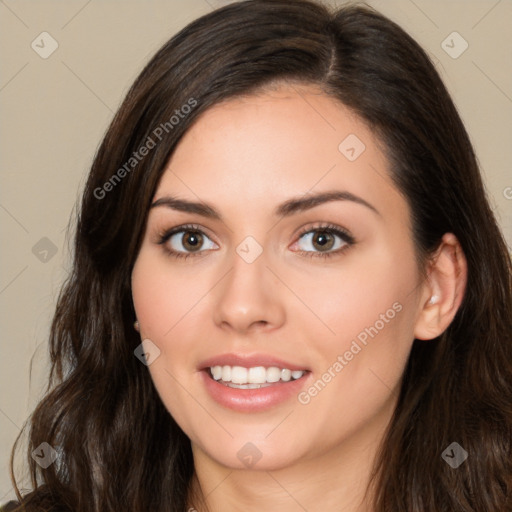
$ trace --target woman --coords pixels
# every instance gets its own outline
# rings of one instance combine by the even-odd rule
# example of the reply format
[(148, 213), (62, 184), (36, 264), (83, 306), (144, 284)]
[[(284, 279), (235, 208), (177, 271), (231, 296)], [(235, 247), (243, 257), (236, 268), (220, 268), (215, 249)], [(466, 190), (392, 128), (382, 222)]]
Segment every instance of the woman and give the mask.
[[(24, 501), (26, 510), (119, 511), (344, 510), (358, 512), (504, 511), (512, 509), (512, 419), (511, 268), (506, 246), (487, 201), (473, 150), (456, 109), (427, 55), (402, 29), (370, 8), (347, 6), (331, 12), (323, 5), (307, 1), (256, 0), (231, 4), (198, 19), (172, 38), (144, 68), (118, 111), (95, 158), (80, 206), (73, 269), (59, 299), (49, 341), (53, 365), (48, 393), (31, 418), (29, 462), (34, 490)], [(50, 462), (43, 470), (37, 456)]]

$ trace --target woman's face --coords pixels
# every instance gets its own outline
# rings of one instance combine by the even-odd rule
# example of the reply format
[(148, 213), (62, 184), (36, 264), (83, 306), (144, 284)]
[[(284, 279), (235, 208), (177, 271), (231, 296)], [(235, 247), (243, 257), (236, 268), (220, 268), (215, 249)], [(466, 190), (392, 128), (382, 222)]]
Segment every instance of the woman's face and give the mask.
[[(191, 440), (195, 454), (232, 468), (278, 469), (314, 459), (364, 450), (382, 433), (392, 414), (425, 292), (415, 258), (408, 205), (390, 180), (386, 161), (371, 132), (351, 111), (313, 88), (287, 86), (269, 93), (224, 102), (206, 111), (186, 133), (169, 162), (154, 197), (142, 246), (132, 273), (133, 301), (145, 345), (153, 355), (148, 368), (164, 405)], [(160, 237), (171, 230), (176, 231), (163, 242)]]

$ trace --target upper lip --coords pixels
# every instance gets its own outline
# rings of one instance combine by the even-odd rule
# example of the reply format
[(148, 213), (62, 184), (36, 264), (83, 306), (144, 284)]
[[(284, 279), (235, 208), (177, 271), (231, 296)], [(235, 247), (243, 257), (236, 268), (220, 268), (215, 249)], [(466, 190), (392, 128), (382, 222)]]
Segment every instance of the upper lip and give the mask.
[(308, 370), (305, 365), (298, 364), (286, 361), (268, 354), (246, 354), (226, 353), (209, 358), (201, 362), (199, 366), (199, 370), (203, 370), (215, 366), (239, 366), (247, 368), (262, 366), (267, 368), (270, 367), (277, 367), (282, 369), (297, 370)]

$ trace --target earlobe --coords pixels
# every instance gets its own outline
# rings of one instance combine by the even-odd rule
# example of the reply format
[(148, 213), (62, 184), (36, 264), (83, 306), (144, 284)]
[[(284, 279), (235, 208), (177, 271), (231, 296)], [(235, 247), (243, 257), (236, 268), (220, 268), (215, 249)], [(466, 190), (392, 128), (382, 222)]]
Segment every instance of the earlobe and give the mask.
[(463, 300), (467, 279), (467, 262), (459, 242), (453, 233), (446, 233), (443, 237), (439, 246), (434, 255), (429, 262), (429, 266), (427, 270), (427, 279), (424, 286), (420, 306), (419, 315), (416, 322), (414, 336), (418, 339), (427, 340), (436, 338), (446, 330), (455, 316)]

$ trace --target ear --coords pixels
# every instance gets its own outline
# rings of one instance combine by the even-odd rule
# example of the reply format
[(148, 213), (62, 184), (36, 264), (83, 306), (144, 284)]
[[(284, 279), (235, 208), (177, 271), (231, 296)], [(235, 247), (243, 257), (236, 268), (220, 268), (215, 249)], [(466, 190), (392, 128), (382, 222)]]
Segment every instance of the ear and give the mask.
[(452, 321), (463, 299), (467, 281), (467, 261), (457, 238), (451, 233), (446, 233), (442, 238), (441, 242), (433, 257), (430, 259), (427, 270), (427, 279), (423, 287), (423, 291), (421, 295), (420, 309), (414, 332), (415, 338), (425, 340), (436, 338), (446, 330)]

